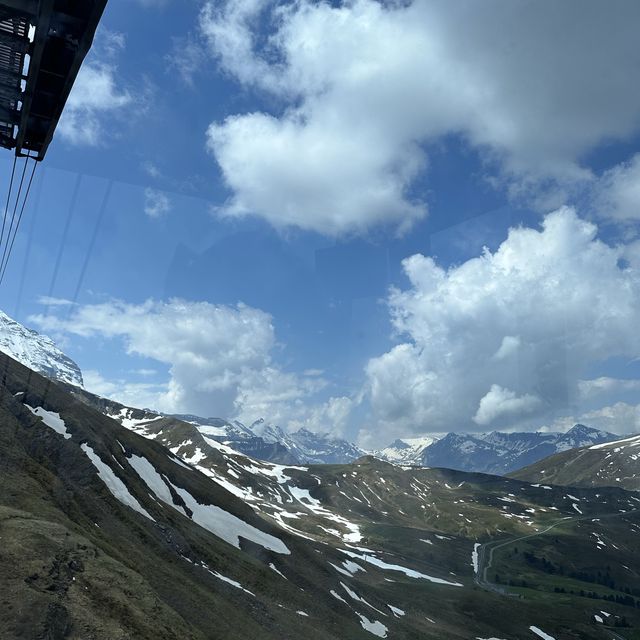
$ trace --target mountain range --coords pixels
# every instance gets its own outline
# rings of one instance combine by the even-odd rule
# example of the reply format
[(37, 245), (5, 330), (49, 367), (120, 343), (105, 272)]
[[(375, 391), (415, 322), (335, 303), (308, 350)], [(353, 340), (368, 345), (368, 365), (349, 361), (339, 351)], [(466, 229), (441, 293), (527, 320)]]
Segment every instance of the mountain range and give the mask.
[(263, 419), (257, 421), (248, 427), (237, 421), (230, 422), (217, 418), (203, 418), (192, 415), (178, 415), (177, 417), (197, 425), (202, 433), (243, 453), (262, 460), (284, 463), (325, 464), (341, 464), (353, 461), (368, 453), (349, 441), (326, 434), (317, 434), (303, 428), (289, 434), (277, 426), (269, 424)]
[(619, 436), (582, 425), (577, 424), (566, 432), (493, 432), (482, 434), (458, 433), (450, 433), (426, 447), (418, 455), (413, 463), (421, 466), (442, 467), (502, 475), (533, 463), (554, 454), (574, 448), (599, 444), (620, 438)]
[[(302, 429), (292, 435), (261, 420), (251, 425), (190, 415), (172, 416), (126, 406), (88, 392), (80, 384), (79, 369), (47, 339), (7, 323), (22, 340), (15, 352), (49, 379), (2, 355), (0, 439), (4, 456), (1, 468), (0, 537), (3, 541), (1, 586), (10, 612), (28, 603), (29, 616), (7, 615), (0, 622), (0, 637), (67, 638), (295, 638), (425, 637), (444, 638), (528, 637), (533, 627), (554, 638), (564, 637), (569, 629), (583, 638), (601, 638), (601, 629), (639, 623), (635, 618), (640, 599), (633, 576), (640, 575), (633, 549), (640, 499), (624, 489), (635, 489), (638, 438), (606, 443), (615, 436), (577, 425), (565, 434), (448, 434), (443, 437), (399, 440), (372, 456), (346, 441)], [(499, 474), (528, 461), (535, 463), (507, 478), (436, 467), (473, 467)], [(551, 615), (546, 604), (553, 593), (558, 601)], [(593, 572), (594, 566), (607, 566), (604, 578)], [(545, 533), (552, 528), (555, 536), (551, 549)], [(30, 339), (39, 346), (29, 353)]]
[[(619, 436), (578, 424), (565, 433), (535, 432), (506, 433), (502, 432), (431, 434), (427, 436), (397, 439), (385, 448), (369, 452), (344, 439), (324, 433), (315, 433), (303, 428), (291, 434), (261, 418), (248, 427), (240, 422), (213, 417), (205, 418), (194, 415), (177, 415), (176, 418), (196, 425), (203, 434), (256, 459), (283, 464), (340, 464), (352, 462), (369, 453), (382, 460), (396, 464), (450, 468), (465, 471), (505, 474), (530, 465), (549, 456), (569, 449), (616, 440)], [(0, 311), (0, 350), (41, 374), (67, 384), (82, 387), (82, 374), (77, 364), (57, 347), (51, 339), (23, 326)], [(160, 416), (157, 412), (147, 411), (147, 417)]]
[(1, 354), (0, 411), (0, 515), (2, 612), (0, 637), (62, 640), (134, 638), (142, 640), (357, 639), (569, 638), (602, 639), (606, 630), (640, 628), (640, 559), (634, 551), (640, 523), (640, 497), (619, 487), (567, 488), (483, 474), (395, 465), (367, 456), (348, 464), (282, 465), (251, 459), (203, 432), (192, 422), (122, 406), (69, 384), (55, 383)]

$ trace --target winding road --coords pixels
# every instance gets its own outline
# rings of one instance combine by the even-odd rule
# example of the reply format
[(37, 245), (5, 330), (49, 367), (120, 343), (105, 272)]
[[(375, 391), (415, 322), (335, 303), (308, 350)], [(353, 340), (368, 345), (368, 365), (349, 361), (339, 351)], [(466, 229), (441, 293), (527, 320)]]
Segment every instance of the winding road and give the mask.
[[(474, 581), (483, 589), (509, 597), (521, 597), (503, 586), (492, 582), (488, 579), (487, 574), (493, 563), (493, 557), (496, 550), (526, 539), (545, 534), (559, 525), (577, 521), (590, 520), (596, 518), (601, 519), (625, 516), (640, 512), (640, 508), (627, 511), (601, 515), (595, 514), (579, 516), (566, 516), (556, 521), (542, 530), (533, 533), (504, 540), (492, 541), (482, 544), (477, 548), (478, 558), (478, 568)], [(621, 635), (606, 628), (612, 640), (625, 640)]]

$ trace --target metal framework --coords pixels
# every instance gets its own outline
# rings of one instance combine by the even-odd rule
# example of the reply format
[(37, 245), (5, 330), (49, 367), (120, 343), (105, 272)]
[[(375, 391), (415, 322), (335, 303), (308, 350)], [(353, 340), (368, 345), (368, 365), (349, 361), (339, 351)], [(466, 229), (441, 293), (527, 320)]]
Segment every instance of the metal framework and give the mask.
[(108, 0), (0, 0), (0, 146), (15, 150), (17, 156), (29, 156), (43, 160), (82, 62), (91, 46), (97, 26)]

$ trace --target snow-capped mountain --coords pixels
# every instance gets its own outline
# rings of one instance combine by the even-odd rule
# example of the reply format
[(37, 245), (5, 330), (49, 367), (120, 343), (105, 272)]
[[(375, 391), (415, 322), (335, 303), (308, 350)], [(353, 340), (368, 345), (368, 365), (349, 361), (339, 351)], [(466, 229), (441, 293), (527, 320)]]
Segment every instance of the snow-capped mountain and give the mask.
[[(566, 629), (578, 629), (585, 640), (604, 638), (604, 615), (615, 626), (640, 626), (637, 586), (640, 558), (636, 553), (639, 497), (618, 487), (568, 488), (449, 470), (389, 464), (368, 455), (351, 464), (307, 466), (273, 464), (247, 457), (200, 431), (196, 424), (111, 402), (75, 386), (49, 382), (1, 353), (0, 407), (2, 547), (0, 581), (7, 614), (0, 617), (0, 638), (71, 638), (160, 640), (213, 638), (265, 640), (302, 637), (308, 640), (367, 640), (374, 638), (529, 638), (532, 621), (545, 626), (545, 637), (563, 638)], [(518, 541), (519, 554), (503, 554), (498, 577), (485, 546)], [(636, 442), (620, 442), (607, 449), (604, 457), (623, 447), (633, 457)], [(560, 591), (563, 601), (556, 607), (547, 605)], [(563, 527), (543, 539), (552, 522)], [(594, 572), (601, 566), (604, 581), (594, 581)], [(515, 586), (529, 597), (510, 597)], [(521, 580), (524, 561), (528, 583)]]
[(565, 433), (517, 432), (512, 433), (496, 432), (473, 434), (450, 433), (426, 448), (417, 461), (421, 466), (442, 467), (502, 475), (532, 464), (546, 457), (569, 449), (612, 441), (620, 436), (578, 424)]
[(283, 441), (299, 460), (308, 464), (343, 464), (351, 462), (367, 454), (367, 452), (346, 440), (326, 434), (314, 433), (303, 427), (297, 431), (287, 435)]
[(286, 464), (300, 463), (305, 464), (342, 464), (351, 462), (368, 453), (349, 441), (326, 434), (314, 433), (304, 428), (289, 434), (276, 425), (272, 425), (262, 419), (255, 422), (249, 427), (237, 421), (230, 422), (217, 418), (203, 418), (191, 415), (182, 415), (177, 417), (196, 425), (201, 433), (231, 447), (237, 451), (259, 459)]
[(35, 331), (27, 328), (0, 311), (0, 350), (31, 369), (36, 371), (47, 377), (78, 386), (83, 386), (83, 382), (81, 370), (75, 362), (61, 351), (50, 338)]
[[(618, 436), (577, 424), (566, 433), (512, 433), (494, 432), (482, 434), (431, 434), (423, 437), (398, 439), (388, 446), (372, 453), (378, 458), (394, 464), (451, 468), (460, 470), (504, 474), (535, 463), (548, 456), (575, 448), (598, 444), (615, 440)], [(342, 464), (354, 461), (369, 453), (349, 441), (326, 434), (315, 433), (303, 428), (291, 434), (261, 418), (250, 426), (219, 418), (204, 418), (192, 415), (174, 416), (195, 425), (202, 434), (256, 459), (285, 464)], [(50, 338), (25, 327), (0, 311), (0, 350), (32, 369), (50, 378), (76, 386), (83, 386), (82, 374), (77, 364), (62, 352)], [(132, 409), (137, 420), (142, 417), (139, 413), (151, 416), (160, 414)], [(107, 408), (111, 403), (105, 398), (103, 412), (111, 415)]]
[(443, 434), (432, 434), (427, 436), (412, 438), (405, 438), (397, 439), (385, 448), (374, 451), (373, 455), (378, 458), (393, 463), (407, 465), (420, 465), (422, 456), (426, 448), (430, 446), (443, 436)]

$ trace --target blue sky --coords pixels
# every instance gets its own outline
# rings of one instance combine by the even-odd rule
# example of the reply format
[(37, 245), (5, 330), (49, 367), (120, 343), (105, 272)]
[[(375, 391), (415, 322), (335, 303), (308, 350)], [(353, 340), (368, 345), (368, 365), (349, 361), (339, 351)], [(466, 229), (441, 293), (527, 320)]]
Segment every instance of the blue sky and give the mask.
[[(45, 162), (39, 168), (0, 298), (2, 308), (21, 322), (52, 335), (83, 368), (88, 388), (132, 404), (253, 421), (261, 417), (293, 430), (301, 426), (345, 435), (373, 447), (398, 437), (453, 430), (568, 428), (576, 419), (621, 432), (640, 430), (640, 341), (632, 327), (640, 325), (638, 223), (640, 216), (640, 89), (632, 80), (640, 55), (634, 28), (640, 9), (636, 2), (618, 2), (613, 12), (598, 1), (549, 7), (504, 2), (331, 3), (208, 2), (111, 0)], [(11, 157), (4, 155), (0, 169), (8, 178)]]

